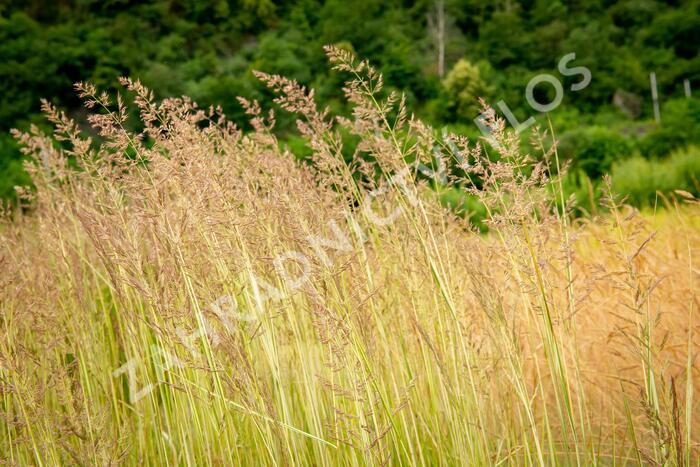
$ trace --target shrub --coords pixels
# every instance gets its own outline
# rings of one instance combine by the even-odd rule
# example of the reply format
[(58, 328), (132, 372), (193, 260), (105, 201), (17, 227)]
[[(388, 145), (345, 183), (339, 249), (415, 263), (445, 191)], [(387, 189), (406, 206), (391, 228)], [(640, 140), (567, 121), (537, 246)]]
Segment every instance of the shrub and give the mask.
[(663, 106), (661, 113), (661, 125), (650, 132), (640, 141), (640, 150), (645, 157), (659, 157), (667, 155), (675, 149), (693, 144), (700, 144), (700, 134), (697, 130), (700, 123), (700, 99), (695, 99), (682, 98), (670, 101)]
[(632, 146), (629, 140), (615, 131), (600, 127), (592, 127), (571, 131), (562, 135), (559, 145), (559, 151), (562, 156), (572, 161), (573, 168), (583, 170), (587, 176), (593, 179), (599, 179), (604, 173), (608, 173), (614, 162), (629, 155), (632, 151)]
[(615, 165), (612, 172), (613, 190), (617, 193), (626, 197), (629, 203), (639, 206), (654, 204), (657, 198), (657, 193), (669, 194), (676, 190), (683, 190), (691, 193), (696, 196), (700, 195), (700, 148), (692, 147), (684, 151), (676, 152), (666, 159), (659, 160), (655, 159), (650, 160), (637, 156), (621, 162)]
[(444, 89), (446, 94), (448, 109), (453, 116), (470, 120), (476, 117), (479, 113), (480, 106), (478, 98), (487, 98), (492, 91), (483, 78), (482, 73), (479, 66), (470, 62), (465, 59), (460, 59), (449, 72), (443, 82)]

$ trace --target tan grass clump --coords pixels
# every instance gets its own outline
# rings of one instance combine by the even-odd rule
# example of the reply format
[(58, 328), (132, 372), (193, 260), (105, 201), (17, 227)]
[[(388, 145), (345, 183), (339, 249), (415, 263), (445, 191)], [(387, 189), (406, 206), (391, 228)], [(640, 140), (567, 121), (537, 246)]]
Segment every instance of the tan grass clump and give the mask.
[[(573, 221), (556, 174), (562, 172), (555, 149), (543, 148), (538, 160), (519, 154), (515, 138), (493, 114), (489, 121), (498, 150), (485, 150), (457, 136), (438, 138), (432, 129), (410, 116), (400, 96), (383, 97), (381, 74), (340, 49), (327, 49), (334, 68), (350, 76), (344, 91), (355, 108), (351, 119), (335, 118), (317, 108), (311, 93), (287, 78), (258, 74), (278, 95), (278, 105), (299, 115), (298, 127), (313, 151), (313, 165), (299, 164), (274, 136), (274, 113), (264, 114), (257, 103), (242, 100), (255, 131), (246, 134), (227, 121), (218, 109), (200, 109), (186, 97), (157, 102), (139, 82), (123, 80), (141, 114), (143, 132), (126, 131), (127, 107), (83, 83), (77, 89), (94, 113), (90, 118), (98, 144), (84, 138), (76, 125), (46, 102), (45, 111), (56, 127), (53, 136), (34, 130), (18, 136), (36, 163), (30, 167), (37, 189), (22, 195), (31, 211), (8, 218), (0, 229), (0, 315), (4, 332), (0, 344), (0, 457), (9, 464), (355, 465), (630, 464), (689, 465), (698, 461), (698, 329), (695, 323), (699, 211), (694, 199), (653, 219), (609, 200), (608, 213), (595, 221)], [(430, 164), (437, 147), (455, 159), (446, 185), (471, 191), (487, 205), (489, 233), (483, 236), (441, 207), (415, 164)], [(344, 160), (341, 125), (361, 141), (351, 161)]]

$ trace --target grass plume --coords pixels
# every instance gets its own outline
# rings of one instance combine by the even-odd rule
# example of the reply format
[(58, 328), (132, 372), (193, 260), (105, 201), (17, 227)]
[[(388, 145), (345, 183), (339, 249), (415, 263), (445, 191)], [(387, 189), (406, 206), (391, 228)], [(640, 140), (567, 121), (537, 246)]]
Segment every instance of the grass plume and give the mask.
[[(697, 382), (696, 253), (700, 244), (699, 204), (691, 198), (653, 216), (642, 214), (608, 195), (605, 214), (594, 220), (571, 219), (571, 200), (564, 200), (557, 148), (544, 148), (538, 157), (519, 153), (516, 138), (491, 111), (487, 116), (493, 145), (440, 134), (410, 115), (402, 97), (383, 90), (381, 73), (344, 50), (327, 48), (331, 64), (348, 78), (344, 91), (355, 108), (350, 118), (334, 117), (314, 104), (313, 93), (285, 77), (257, 74), (276, 94), (281, 109), (298, 114), (298, 127), (313, 154), (311, 164), (299, 163), (274, 135), (274, 113), (241, 98), (254, 130), (246, 133), (227, 121), (218, 108), (202, 109), (186, 97), (157, 101), (138, 81), (122, 80), (140, 115), (142, 132), (127, 130), (128, 104), (81, 83), (76, 87), (92, 113), (91, 140), (67, 116), (45, 102), (44, 109), (56, 131), (15, 134), (35, 163), (29, 166), (37, 189), (20, 193), (30, 211), (8, 214), (0, 229), (0, 322), (0, 459), (11, 465), (107, 464), (188, 465), (698, 465)], [(485, 204), (489, 231), (486, 235), (439, 205), (439, 191), (462, 189)], [(446, 178), (438, 182), (419, 175), (419, 165), (433, 167), (436, 150), (451, 158)], [(348, 158), (343, 133), (360, 141)]]

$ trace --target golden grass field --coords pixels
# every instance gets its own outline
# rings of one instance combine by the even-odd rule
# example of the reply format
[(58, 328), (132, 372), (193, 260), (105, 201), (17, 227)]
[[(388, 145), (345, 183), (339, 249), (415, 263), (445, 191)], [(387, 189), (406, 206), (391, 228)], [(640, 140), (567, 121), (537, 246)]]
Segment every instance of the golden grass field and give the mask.
[[(32, 167), (36, 191), (22, 193), (31, 210), (10, 215), (0, 228), (0, 391), (0, 462), (16, 465), (698, 465), (700, 437), (697, 296), (700, 206), (684, 192), (655, 212), (638, 212), (611, 196), (597, 217), (573, 218), (558, 181), (559, 159), (552, 147), (533, 159), (517, 153), (515, 139), (496, 118), (491, 122), (499, 144), (498, 158), (455, 136), (452, 145), (469, 154), (450, 183), (478, 196), (487, 207), (489, 232), (483, 235), (439, 205), (429, 184), (413, 176), (409, 160), (429, 160), (437, 140), (432, 129), (409, 117), (400, 98), (380, 99), (381, 75), (338, 49), (328, 49), (332, 63), (349, 77), (346, 93), (356, 108), (352, 119), (335, 121), (317, 109), (308, 92), (284, 78), (259, 75), (278, 94), (281, 108), (300, 114), (299, 128), (313, 151), (313, 165), (300, 163), (274, 139), (271, 116), (245, 101), (255, 131), (243, 133), (211, 110), (199, 110), (188, 99), (169, 99), (158, 105), (138, 82), (123, 80), (135, 98), (145, 128), (141, 136), (125, 131), (126, 106), (81, 84), (100, 146), (85, 140), (76, 125), (46, 103), (45, 110), (56, 127), (53, 137), (36, 132), (18, 136), (37, 163)], [(343, 161), (337, 123), (360, 139), (357, 152), (373, 157)]]

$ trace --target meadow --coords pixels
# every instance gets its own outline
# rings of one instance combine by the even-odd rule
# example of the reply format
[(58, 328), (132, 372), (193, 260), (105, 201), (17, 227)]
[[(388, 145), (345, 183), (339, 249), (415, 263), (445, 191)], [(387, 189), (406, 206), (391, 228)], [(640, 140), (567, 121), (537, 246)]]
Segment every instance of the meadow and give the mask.
[[(34, 163), (27, 167), (36, 188), (19, 193), (24, 209), (7, 212), (0, 228), (0, 461), (10, 465), (699, 465), (700, 461), (698, 407), (700, 331), (696, 325), (700, 205), (683, 189), (644, 212), (626, 205), (609, 186), (596, 215), (574, 216), (575, 206), (562, 187), (566, 169), (551, 139), (552, 127), (532, 132), (539, 154), (522, 154), (518, 138), (492, 113), (488, 121), (496, 146), (440, 133), (413, 117), (400, 95), (383, 92), (381, 74), (340, 48), (326, 48), (333, 67), (347, 80), (344, 89), (353, 117), (337, 118), (316, 106), (312, 92), (286, 78), (258, 73), (284, 111), (293, 113), (311, 155), (301, 163), (274, 135), (275, 113), (241, 98), (254, 131), (242, 131), (215, 108), (201, 109), (185, 97), (159, 101), (137, 81), (121, 79), (131, 103), (83, 83), (76, 86), (89, 111), (95, 139), (46, 101), (42, 107), (55, 129), (49, 135), (36, 128), (15, 135)], [(440, 203), (441, 191), (462, 190), (484, 204), (484, 232)], [(436, 146), (454, 160), (443, 184), (417, 173), (418, 162), (431, 167)], [(138, 110), (144, 131), (128, 131), (129, 106)], [(342, 157), (348, 134), (358, 142), (351, 158)]]

